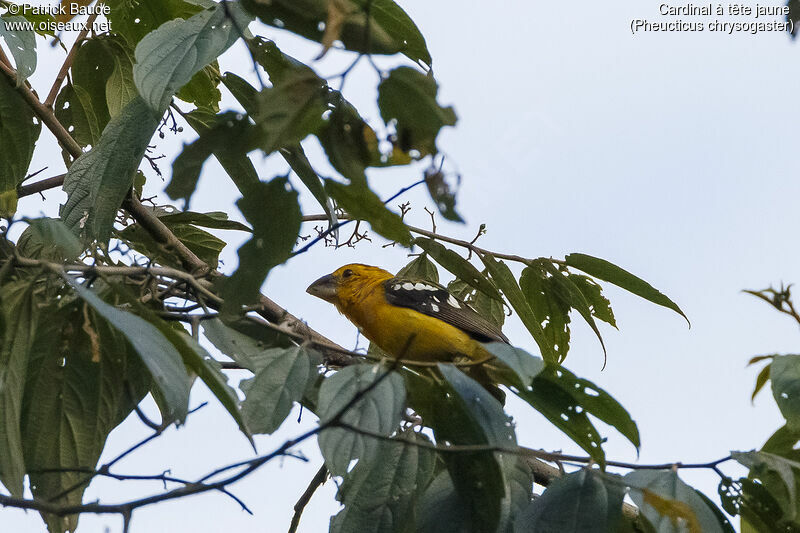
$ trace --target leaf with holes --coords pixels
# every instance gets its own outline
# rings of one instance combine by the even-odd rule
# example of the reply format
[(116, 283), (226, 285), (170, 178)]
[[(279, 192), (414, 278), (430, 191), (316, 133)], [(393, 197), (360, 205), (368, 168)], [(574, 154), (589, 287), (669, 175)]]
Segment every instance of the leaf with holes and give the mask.
[[(405, 404), (406, 391), (401, 376), (381, 365), (356, 364), (344, 368), (323, 381), (319, 394), (320, 425), (334, 424), (321, 430), (318, 442), (327, 467), (332, 474), (341, 476), (346, 474), (352, 461), (362, 459), (371, 461), (381, 441), (348, 428), (352, 427), (367, 432), (388, 436), (397, 429)], [(349, 427), (336, 427), (337, 422)], [(356, 397), (360, 398), (350, 405)]]
[(68, 196), (60, 214), (62, 219), (74, 233), (106, 242), (110, 234), (117, 212), (123, 200), (132, 187), (134, 175), (160, 119), (145, 103), (141, 98), (137, 97), (128, 104), (122, 112), (109, 122), (96, 146), (76, 160), (69, 169), (64, 181), (64, 189)]
[(412, 60), (430, 66), (432, 62), (424, 38), (410, 17), (392, 0), (336, 0), (332, 2), (325, 0), (243, 0), (242, 5), (266, 24), (287, 30), (320, 43), (340, 40), (345, 49), (365, 54), (387, 54), (402, 53)]
[(310, 380), (315, 379), (317, 375), (315, 368), (322, 361), (318, 353), (305, 347), (296, 346), (287, 349), (275, 348), (265, 350), (253, 358), (257, 365), (254, 377), (239, 384), (246, 397), (242, 404), (242, 415), (249, 429), (254, 433), (272, 434), (277, 429), (289, 414), (295, 403), (301, 400)]
[(541, 269), (525, 268), (522, 273), (519, 281), (520, 287), (534, 315), (546, 322), (543, 328), (544, 336), (560, 362), (566, 358), (569, 349), (570, 335), (570, 318), (569, 314), (570, 308), (569, 302), (563, 298), (555, 279), (546, 275)]
[[(505, 309), (503, 301), (495, 299), (476, 289), (460, 279), (456, 278), (452, 282), (448, 284), (448, 290), (455, 296), (466, 302), (482, 316), (501, 329), (505, 321)], [(488, 272), (484, 271), (482, 274), (486, 276)]]
[(724, 533), (714, 513), (703, 499), (699, 497), (693, 488), (685, 484), (673, 470), (638, 470), (625, 475), (623, 480), (630, 488), (630, 496), (644, 515), (659, 532), (686, 531), (690, 533)]
[(796, 431), (800, 430), (800, 355), (777, 355), (772, 360), (769, 377), (772, 383), (773, 396), (790, 429)]
[(129, 44), (130, 48), (135, 48), (136, 44), (145, 36), (155, 30), (168, 21), (175, 19), (187, 19), (208, 7), (213, 7), (213, 2), (204, 0), (163, 0), (159, 2), (132, 2), (128, 0), (109, 0), (105, 3), (111, 8), (108, 19), (115, 32), (122, 36)]
[(492, 280), (505, 296), (538, 345), (544, 360), (550, 363), (558, 363), (558, 357), (545, 335), (544, 331), (540, 322), (541, 318), (535, 315), (508, 266), (503, 262), (488, 254), (483, 254), (479, 256), (487, 268)]
[(239, 264), (236, 271), (228, 278), (221, 280), (221, 295), (225, 301), (223, 308), (223, 314), (238, 314), (242, 305), (254, 302), (265, 279), (272, 268), (283, 263), (289, 257), (300, 230), (301, 216), (297, 192), (292, 190), (286, 178), (275, 178), (269, 182), (261, 182), (247, 189), (237, 205), (244, 216), (253, 227), (253, 237), (238, 249)]
[(523, 512), (517, 517), (514, 530), (517, 533), (532, 531), (539, 533), (574, 533), (594, 531), (601, 532), (621, 531), (622, 506), (626, 488), (619, 476), (612, 476), (587, 467), (554, 480), (540, 496), (529, 503)]
[(176, 97), (181, 100), (194, 105), (197, 109), (212, 113), (218, 113), (220, 110), (220, 102), (222, 95), (218, 87), (221, 80), (221, 75), (217, 60), (211, 63), (194, 74), (189, 81), (177, 92)]
[(213, 8), (202, 11), (186, 20), (176, 19), (165, 23), (142, 38), (136, 47), (135, 55), (136, 61), (133, 71), (135, 84), (146, 103), (159, 114), (165, 111), (171, 99), (179, 89), (191, 81), (192, 77), (226, 50), (241, 36), (239, 32), (248, 26), (251, 18), (235, 3), (218, 4)]
[(35, 71), (37, 63), (36, 46), (36, 37), (34, 31), (25, 27), (26, 23), (26, 19), (22, 16), (5, 14), (7, 15), (0, 16), (0, 37), (4, 39), (14, 59), (14, 65), (17, 75), (16, 83), (18, 87), (22, 85), (29, 76)]
[(644, 280), (617, 266), (605, 260), (584, 254), (574, 253), (566, 256), (565, 260), (567, 265), (582, 271), (594, 277), (618, 286), (651, 302), (673, 310), (690, 322), (681, 309), (670, 299)]
[(378, 87), (378, 103), (381, 115), (385, 123), (395, 123), (399, 147), (404, 151), (417, 150), (421, 156), (437, 153), (436, 138), (442, 127), (456, 125), (457, 118), (453, 108), (440, 106), (436, 99), (438, 86), (434, 78), (409, 67), (398, 67), (390, 72), (389, 76), (381, 81)]

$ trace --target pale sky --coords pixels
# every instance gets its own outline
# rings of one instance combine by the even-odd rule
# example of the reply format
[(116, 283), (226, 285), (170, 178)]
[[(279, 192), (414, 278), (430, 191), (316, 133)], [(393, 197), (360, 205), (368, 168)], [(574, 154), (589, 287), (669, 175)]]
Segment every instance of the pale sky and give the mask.
[[(678, 303), (693, 323), (690, 330), (680, 316), (612, 287), (606, 287), (621, 331), (602, 326), (609, 362), (602, 372), (602, 350), (590, 330), (576, 319), (567, 368), (606, 389), (630, 411), (641, 432), (641, 463), (702, 462), (758, 447), (783, 422), (767, 389), (752, 406), (749, 399), (758, 369), (744, 368), (751, 355), (798, 351), (797, 325), (741, 290), (800, 281), (800, 253), (796, 245), (799, 184), (791, 151), (797, 137), (796, 93), (800, 85), (800, 50), (786, 34), (630, 33), (631, 19), (668, 20), (657, 13), (660, 2), (570, 3), (509, 1), (400, 1), (425, 34), (440, 87), (440, 101), (455, 106), (460, 123), (440, 136), (439, 145), (463, 176), (458, 206), (468, 223), (463, 226), (438, 221), (439, 232), (471, 239), (482, 222), (489, 231), (478, 243), (487, 249), (533, 257), (582, 252), (605, 258), (646, 279)], [(131, 532), (286, 532), (294, 504), (322, 462), (314, 442), (300, 447), (311, 461), (278, 460), (230, 488), (256, 512), (251, 518), (223, 495), (211, 493), (136, 511)], [(191, 479), (253, 454), (245, 438), (201, 385), (193, 390), (192, 407), (208, 399), (211, 404), (117, 466), (118, 473), (159, 473), (169, 468), (174, 476)], [(271, 272), (265, 293), (335, 341), (353, 348), (357, 332), (331, 306), (304, 293), (309, 282), (347, 262), (365, 262), (396, 270), (408, 261), (405, 251), (377, 238), (352, 250), (318, 248)], [(528, 406), (513, 401), (507, 407), (516, 419), (519, 441), (528, 447), (583, 453)], [(217, 164), (208, 164), (191, 209), (233, 211), (237, 192)], [(380, 119), (374, 105), (375, 74), (364, 62), (348, 79), (344, 92), (374, 124)], [(84, 498), (112, 503), (161, 491), (161, 484), (97, 480)], [(313, 533), (325, 530), (330, 516), (338, 510), (330, 480), (316, 493), (304, 515), (299, 531)], [(108, 460), (148, 433), (134, 415), (112, 434), (101, 462)], [(385, 197), (420, 178), (418, 168), (372, 172), (372, 184)], [(65, 53), (40, 42), (40, 64), (31, 82), (45, 94)], [(300, 59), (312, 63), (320, 48), (289, 34), (251, 26)], [(291, 416), (275, 435), (255, 438), (260, 452), (267, 452), (316, 423), (307, 412), (299, 424)], [(37, 514), (2, 509), (0, 530), (28, 533), (45, 530)], [(636, 461), (636, 451), (615, 431), (600, 424), (608, 459)], [(84, 515), (78, 532), (121, 531), (119, 517)], [(37, 153), (32, 169), (50, 165), (45, 176), (61, 173), (60, 155), (50, 142)], [(681, 476), (716, 501), (716, 475), (682, 471)], [(426, 193), (416, 189), (405, 198), (412, 201), (411, 223), (427, 227)], [(249, 73), (250, 61), (237, 46), (220, 59), (223, 69)], [(512, 342), (535, 352), (535, 344), (514, 316), (504, 328)], [(279, 161), (253, 157), (264, 180), (284, 170)], [(322, 74), (335, 73), (351, 58), (329, 57), (316, 65)], [(44, 210), (37, 196), (22, 200), (19, 213), (34, 217)], [(171, 162), (183, 140), (172, 138), (159, 144)], [(51, 191), (44, 211), (53, 215), (63, 197)], [(226, 270), (233, 270), (236, 244), (224, 250)], [(320, 211), (304, 193), (306, 214)], [(153, 192), (162, 186), (147, 170)], [(319, 154), (316, 142), (307, 142), (309, 153)]]

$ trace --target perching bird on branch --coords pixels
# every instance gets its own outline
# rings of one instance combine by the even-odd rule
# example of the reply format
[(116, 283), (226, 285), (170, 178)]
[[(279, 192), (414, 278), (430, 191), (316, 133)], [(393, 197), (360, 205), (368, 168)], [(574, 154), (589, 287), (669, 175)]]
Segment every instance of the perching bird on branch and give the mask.
[[(363, 335), (389, 355), (411, 361), (447, 362), (465, 358), (477, 362), (491, 360), (492, 356), (481, 343), (496, 341), (508, 343), (508, 339), (499, 328), (480, 315), (467, 304), (452, 295), (443, 287), (431, 282), (399, 278), (380, 268), (361, 264), (350, 264), (341, 267), (331, 274), (321, 277), (307, 288), (308, 293), (331, 303), (355, 325)], [(501, 391), (490, 385), (488, 378), (479, 368), (473, 368), (470, 373), (496, 396), (502, 395)]]

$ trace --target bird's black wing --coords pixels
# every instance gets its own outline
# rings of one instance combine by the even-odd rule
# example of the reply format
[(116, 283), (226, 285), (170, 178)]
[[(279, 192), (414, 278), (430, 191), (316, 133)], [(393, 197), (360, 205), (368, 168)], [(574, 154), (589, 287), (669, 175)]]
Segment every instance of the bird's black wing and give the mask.
[(383, 283), (388, 304), (412, 309), (429, 316), (437, 318), (453, 326), (462, 330), (478, 341), (485, 342), (498, 341), (508, 343), (507, 337), (502, 333), (501, 329), (483, 317), (466, 303), (452, 295), (446, 288), (432, 282), (398, 278), (392, 278)]

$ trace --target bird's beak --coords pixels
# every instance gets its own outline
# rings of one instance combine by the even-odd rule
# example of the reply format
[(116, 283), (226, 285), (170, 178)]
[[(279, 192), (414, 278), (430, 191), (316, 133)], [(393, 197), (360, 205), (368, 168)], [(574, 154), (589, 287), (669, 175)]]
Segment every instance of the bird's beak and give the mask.
[(334, 277), (329, 274), (318, 279), (306, 288), (306, 292), (312, 295), (331, 303), (335, 303), (337, 296), (337, 283)]

